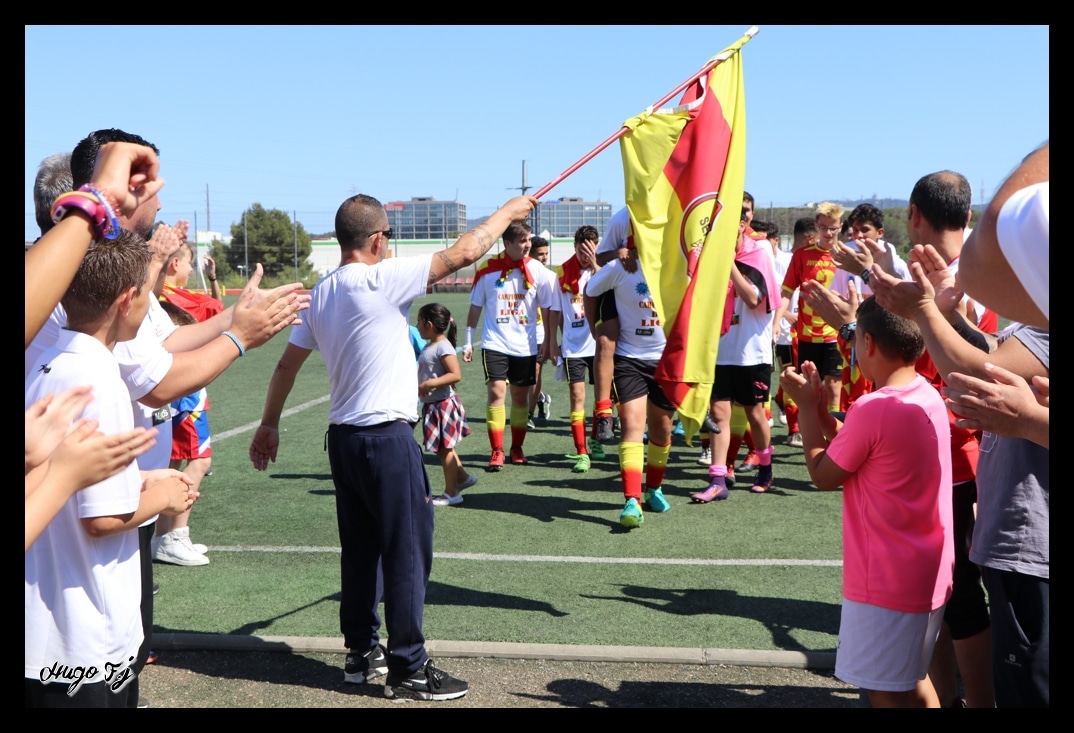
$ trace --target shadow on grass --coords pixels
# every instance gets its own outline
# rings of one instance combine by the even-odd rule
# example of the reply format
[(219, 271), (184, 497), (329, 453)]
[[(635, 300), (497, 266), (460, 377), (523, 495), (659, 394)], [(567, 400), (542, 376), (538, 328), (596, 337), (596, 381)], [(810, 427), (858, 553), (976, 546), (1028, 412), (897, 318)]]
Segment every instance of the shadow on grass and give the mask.
[(840, 604), (775, 597), (759, 597), (742, 595), (735, 591), (716, 589), (667, 589), (618, 584), (620, 595), (597, 595), (581, 594), (581, 597), (596, 600), (609, 600), (635, 604), (648, 609), (674, 615), (710, 615), (716, 624), (721, 616), (745, 618), (760, 623), (771, 632), (773, 645), (782, 650), (795, 651), (815, 651), (805, 647), (791, 636), (793, 631), (804, 630), (838, 636)]
[[(616, 531), (624, 529), (614, 520), (604, 519), (583, 513), (597, 511), (608, 512), (621, 510), (621, 499), (609, 491), (609, 501), (586, 501), (564, 496), (541, 496), (519, 492), (485, 492), (467, 495), (466, 502), (455, 510), (470, 510), (491, 511), (527, 517), (543, 522), (548, 523), (558, 520), (573, 520), (590, 523)], [(559, 482), (533, 482), (537, 485), (557, 487)]]
[(476, 590), (430, 581), (427, 587), (425, 603), (426, 607), (433, 605), (442, 606), (468, 606), (478, 608), (496, 608), (508, 610), (533, 611), (544, 613), (557, 618), (569, 615), (568, 613), (560, 611), (549, 603), (511, 595)]
[[(547, 684), (548, 695), (534, 695), (517, 692), (518, 697), (554, 703), (571, 708), (851, 708), (860, 707), (857, 696), (844, 690), (790, 685), (767, 685), (676, 682), (624, 681), (614, 689), (594, 681), (578, 679), (560, 679)], [(811, 672), (822, 678), (825, 673)]]
[[(532, 701), (532, 707), (605, 708), (862, 708), (857, 691), (833, 686), (830, 673), (807, 670), (791, 670), (776, 673), (785, 683), (772, 682), (772, 672), (756, 675), (765, 682), (740, 681), (749, 671), (734, 675), (736, 682), (718, 682), (724, 671), (719, 668), (680, 670), (666, 667), (658, 671), (680, 678), (665, 680), (621, 680), (618, 665), (595, 665), (588, 679), (579, 678), (572, 663), (483, 660), (454, 660), (446, 666), (458, 673), (459, 667), (471, 685), (471, 695), (452, 703), (409, 703), (423, 707), (528, 707), (520, 701)], [(343, 654), (304, 654), (280, 651), (227, 652), (219, 651), (176, 651), (165, 654), (151, 672), (150, 694), (160, 694), (172, 705), (200, 705), (208, 707), (305, 707), (347, 704), (333, 696), (354, 697), (358, 707), (394, 707), (398, 704), (383, 699), (383, 677), (361, 686), (343, 683)], [(525, 668), (553, 669), (553, 679), (530, 680)], [(180, 677), (169, 670), (183, 670)], [(695, 679), (681, 680), (686, 674)]]
[(332, 481), (332, 477), (330, 473), (327, 474), (323, 473), (308, 474), (294, 473), (275, 473), (268, 475), (268, 478), (275, 480), (303, 480)]

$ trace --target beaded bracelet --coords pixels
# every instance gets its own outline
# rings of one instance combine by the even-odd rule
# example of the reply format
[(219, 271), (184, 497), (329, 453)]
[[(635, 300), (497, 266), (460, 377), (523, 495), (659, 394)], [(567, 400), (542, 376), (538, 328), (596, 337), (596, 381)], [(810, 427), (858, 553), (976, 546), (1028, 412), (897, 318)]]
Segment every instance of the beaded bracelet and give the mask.
[(114, 196), (106, 192), (101, 191), (90, 184), (85, 184), (79, 188), (79, 191), (90, 193), (97, 196), (100, 201), (107, 211), (109, 220), (112, 226), (114, 234), (109, 239), (115, 238), (119, 234), (120, 227), (117, 214), (121, 212), (117, 201)]
[(234, 334), (227, 330), (222, 332), (222, 334), (230, 339), (235, 345), (238, 348), (240, 357), (244, 356), (246, 352), (245, 348), (243, 346), (239, 340)]

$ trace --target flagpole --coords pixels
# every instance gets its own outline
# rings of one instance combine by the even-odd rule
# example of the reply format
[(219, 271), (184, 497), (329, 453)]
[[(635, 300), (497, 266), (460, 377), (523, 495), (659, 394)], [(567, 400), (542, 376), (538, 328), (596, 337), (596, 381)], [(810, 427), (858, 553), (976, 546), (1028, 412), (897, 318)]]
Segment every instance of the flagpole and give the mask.
[[(533, 194), (534, 198), (540, 199), (553, 188), (625, 134), (629, 129), (624, 125), (580, 159), (573, 164), (552, 181), (546, 184)], [(700, 69), (647, 109), (651, 111), (657, 109), (709, 72), (716, 66), (731, 56), (737, 50), (727, 54), (721, 54), (713, 58)], [(753, 26), (744, 34), (743, 38), (752, 39), (759, 30), (757, 26)]]

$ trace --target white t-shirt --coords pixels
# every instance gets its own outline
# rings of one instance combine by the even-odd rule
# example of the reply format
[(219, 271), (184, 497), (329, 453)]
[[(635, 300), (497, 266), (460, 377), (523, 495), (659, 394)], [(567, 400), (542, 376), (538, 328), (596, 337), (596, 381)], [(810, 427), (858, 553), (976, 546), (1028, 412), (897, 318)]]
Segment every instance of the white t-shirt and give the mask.
[(136, 427), (156, 428), (158, 432), (156, 444), (138, 460), (144, 471), (169, 467), (172, 441), (172, 413), (169, 405), (153, 409), (137, 401), (150, 392), (165, 378), (173, 363), (173, 356), (162, 344), (178, 328), (163, 309), (158, 299), (154, 297), (150, 299), (149, 309), (134, 339), (116, 344), (114, 352), (122, 375), (129, 391)]
[[(735, 297), (732, 319), (727, 333), (720, 337), (716, 362), (719, 365), (748, 366), (772, 363), (772, 342), (773, 314), (767, 311), (764, 301), (755, 309), (749, 308), (741, 297)], [(754, 292), (759, 296), (761, 291), (754, 285)]]
[(501, 273), (491, 272), (478, 279), (471, 290), (470, 305), (483, 307), (482, 349), (512, 356), (533, 356), (538, 352), (537, 330), (539, 307), (549, 308), (553, 301), (553, 288), (554, 274), (537, 261), (531, 259), (527, 264), (533, 283), (532, 287), (526, 289), (524, 276), (519, 268), (512, 268), (504, 280), (500, 280)]
[[(790, 299), (790, 304), (779, 325), (780, 328), (776, 344), (784, 346), (788, 346), (792, 344), (791, 332), (797, 321), (799, 293), (799, 289), (796, 289)], [(792, 256), (791, 252), (778, 249), (774, 254), (774, 265), (778, 283), (782, 283), (789, 268)]]
[(368, 426), (396, 420), (417, 421), (417, 373), (409, 332), (408, 316), (412, 301), (426, 293), (432, 255), (386, 259), (375, 265), (356, 263), (340, 267), (320, 280), (311, 291), (310, 307), (302, 316), (303, 323), (292, 329), (289, 342), (301, 348), (321, 350), (330, 378), (329, 424)]
[(589, 280), (585, 288), (585, 294), (594, 297), (608, 291), (613, 291), (620, 324), (620, 330), (615, 351), (616, 355), (649, 361), (660, 360), (664, 349), (666, 338), (653, 302), (651, 294), (640, 267), (635, 273), (627, 273), (618, 260), (613, 260), (597, 271)]
[[(24, 566), (25, 678), (40, 679), (41, 670), (57, 664), (98, 668), (100, 674), (82, 684), (102, 682), (106, 663), (128, 666), (130, 657), (136, 655), (143, 638), (140, 610), (141, 580), (138, 534), (134, 529), (98, 539), (91, 538), (80, 523), (83, 518), (129, 514), (139, 507), (141, 480), (137, 460), (119, 474), (80, 491), (70, 499), (26, 553)], [(24, 383), (26, 408), (50, 391), (55, 394), (74, 386), (92, 384), (94, 398), (80, 415), (98, 420), (100, 431), (107, 434), (130, 430), (134, 427), (129, 394), (113, 354), (98, 340), (77, 332), (62, 330), (54, 347), (39, 353), (37, 370)]]
[[(556, 299), (554, 295), (558, 287), (558, 281), (554, 271), (542, 264), (541, 270), (542, 277), (546, 278), (549, 290), (553, 295), (549, 308), (553, 306)], [(537, 326), (536, 334), (538, 347), (544, 342), (545, 334), (542, 312), (538, 309)]]
[(624, 207), (612, 215), (607, 222), (603, 236), (596, 250), (596, 255), (617, 250), (621, 247), (626, 247), (630, 224), (629, 209)]
[[(112, 359), (118, 363), (121, 376), (128, 390), (128, 398), (133, 414), (135, 427), (156, 428), (158, 432), (154, 446), (139, 458), (139, 465), (145, 470), (169, 468), (172, 440), (172, 425), (170, 404), (154, 410), (137, 401), (153, 390), (166, 376), (173, 364), (173, 355), (164, 348), (163, 343), (177, 328), (155, 297), (151, 297), (149, 309), (134, 339), (116, 344)], [(55, 344), (66, 327), (67, 317), (63, 306), (58, 304), (25, 353), (24, 358), (24, 376), (29, 376), (31, 370), (40, 366), (39, 360), (43, 352)], [(141, 526), (146, 526), (156, 521), (159, 515), (154, 515)]]
[(591, 357), (595, 355), (596, 343), (592, 335), (585, 315), (583, 294), (592, 274), (590, 270), (582, 270), (579, 277), (579, 291), (577, 295), (563, 289), (556, 280), (557, 295), (550, 309), (561, 313), (561, 324), (562, 334), (561, 353), (564, 358), (572, 358)]
[(1050, 183), (1046, 181), (1022, 189), (1016, 192), (1003, 204), (996, 223), (997, 240), (1004, 256), (1025, 290), (1045, 317), (1049, 318), (1049, 243), (1050, 221), (1049, 217)]

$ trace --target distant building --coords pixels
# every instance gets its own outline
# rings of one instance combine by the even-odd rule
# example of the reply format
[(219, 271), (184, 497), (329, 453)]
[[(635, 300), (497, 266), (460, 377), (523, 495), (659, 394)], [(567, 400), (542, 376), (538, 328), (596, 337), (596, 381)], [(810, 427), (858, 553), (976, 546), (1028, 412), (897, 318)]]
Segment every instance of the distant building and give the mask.
[(576, 230), (583, 225), (593, 225), (602, 236), (607, 222), (613, 213), (612, 204), (601, 201), (586, 201), (579, 197), (562, 197), (557, 200), (541, 201), (535, 211), (533, 220), (535, 224), (533, 228), (535, 232), (548, 231), (554, 237), (573, 237)]
[(402, 240), (455, 239), (466, 231), (466, 205), (456, 201), (440, 201), (430, 197), (413, 197), (410, 201), (400, 202), (388, 202), (384, 206), (389, 219), (389, 227), (393, 230), (395, 239)]
[(208, 245), (215, 241), (219, 241), (225, 245), (230, 245), (233, 239), (232, 235), (223, 235), (222, 233), (208, 230), (196, 230), (194, 241), (200, 245)]

